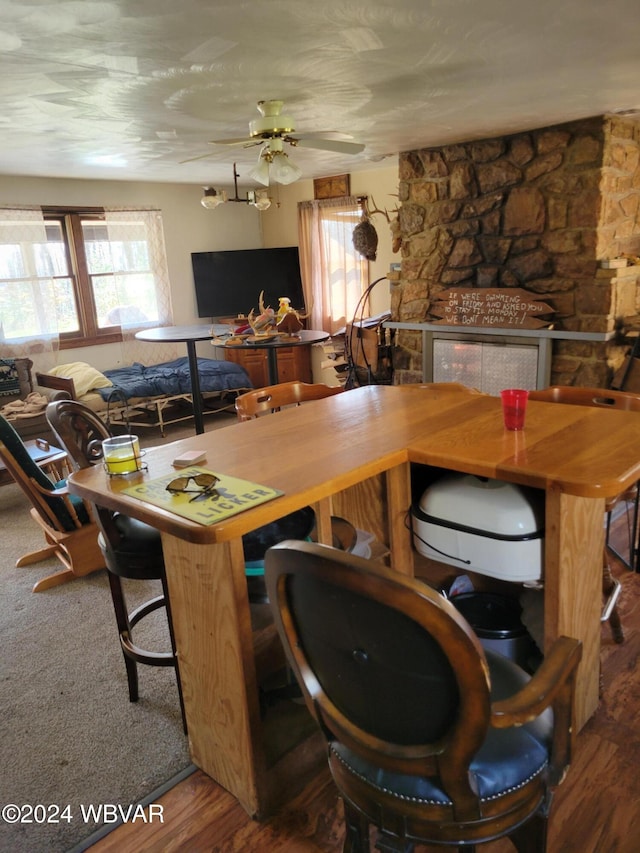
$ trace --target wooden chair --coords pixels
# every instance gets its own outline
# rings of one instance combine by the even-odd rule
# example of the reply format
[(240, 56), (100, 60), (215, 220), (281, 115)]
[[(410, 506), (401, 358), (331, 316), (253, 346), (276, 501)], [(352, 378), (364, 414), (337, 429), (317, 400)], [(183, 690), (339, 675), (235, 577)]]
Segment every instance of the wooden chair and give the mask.
[[(342, 386), (332, 387), (321, 383), (309, 384), (297, 380), (253, 390), (237, 397), (235, 403), (239, 421), (245, 421), (279, 411), (283, 406), (299, 405), (304, 402), (321, 399), (343, 392)], [(250, 603), (266, 603), (268, 599), (264, 583), (263, 566), (264, 553), (272, 544), (293, 537), (286, 535), (287, 525), (303, 530), (310, 518), (309, 530), (301, 538), (305, 538), (313, 530), (315, 517), (311, 507), (306, 507), (271, 525), (243, 537), (243, 543), (248, 564), (247, 577)], [(339, 541), (339, 526), (344, 523), (342, 519), (332, 518), (334, 541)], [(252, 569), (250, 564), (254, 561), (260, 565), (257, 569)], [(260, 552), (254, 556), (250, 552)]]
[[(548, 388), (529, 392), (529, 400), (640, 412), (640, 395), (631, 392), (617, 391), (606, 389), (572, 386), (552, 386)], [(622, 643), (625, 638), (616, 602), (621, 589), (620, 582), (613, 577), (608, 555), (608, 547), (606, 543), (603, 552), (603, 593), (606, 599), (601, 621), (608, 621), (615, 643)], [(631, 561), (633, 565), (636, 545), (638, 502), (638, 485), (605, 501), (605, 511), (608, 516), (617, 504), (624, 500), (634, 503), (632, 531), (630, 537), (630, 547)]]
[[(106, 565), (120, 643), (126, 668), (130, 702), (136, 702), (139, 696), (137, 663), (155, 666), (171, 666), (175, 668), (184, 728), (186, 733), (186, 724), (165, 572), (160, 531), (144, 523), (97, 505), (92, 506), (99, 530), (98, 543)], [(102, 463), (102, 441), (111, 435), (101, 418), (88, 407), (78, 401), (64, 400), (50, 403), (46, 410), (47, 419), (56, 438), (69, 455), (73, 469), (78, 470)], [(159, 652), (142, 649), (134, 640), (133, 629), (149, 614), (162, 607), (166, 609), (172, 651)], [(132, 611), (128, 610), (121, 578), (132, 580), (161, 580), (163, 593), (140, 605)]]
[(262, 415), (279, 411), (282, 407), (292, 405), (299, 405), (304, 402), (321, 399), (343, 392), (342, 386), (332, 387), (321, 383), (309, 384), (297, 380), (256, 389), (238, 396), (235, 401), (235, 406), (239, 421), (247, 421)]
[(352, 853), (370, 853), (369, 825), (378, 828), (377, 850), (410, 852), (414, 843), (447, 845), (474, 850), (474, 845), (508, 835), (519, 851), (546, 851), (547, 824), (553, 790), (563, 778), (570, 761), (575, 677), (582, 650), (580, 642), (563, 636), (556, 641), (532, 678), (506, 657), (484, 651), (468, 623), (448, 600), (426, 585), (373, 562), (313, 543), (285, 542), (270, 549), (266, 557), (266, 580), (278, 630), (309, 711), (327, 738), (329, 767), (345, 805), (346, 837), (343, 850)]
[(0, 456), (10, 474), (32, 504), (31, 515), (41, 528), (47, 543), (45, 547), (25, 555), (17, 561), (16, 567), (34, 564), (55, 555), (65, 568), (38, 581), (32, 587), (34, 592), (42, 591), (103, 568), (105, 563), (98, 544), (98, 529), (92, 515), (91, 507), (80, 499), (71, 495), (63, 483), (55, 484), (30, 456), (22, 440), (10, 423), (0, 415)]

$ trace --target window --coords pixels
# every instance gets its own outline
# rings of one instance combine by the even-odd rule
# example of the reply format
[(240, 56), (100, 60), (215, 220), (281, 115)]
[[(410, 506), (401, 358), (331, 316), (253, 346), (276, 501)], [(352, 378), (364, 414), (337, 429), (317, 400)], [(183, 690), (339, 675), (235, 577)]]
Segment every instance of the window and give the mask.
[(44, 209), (40, 211), (0, 211), (0, 316), (2, 323), (2, 339), (8, 343), (58, 334), (61, 349), (122, 340), (122, 329), (170, 322), (170, 301), (160, 217), (156, 211), (123, 211)]
[(362, 208), (359, 200), (354, 197), (327, 199), (299, 203), (299, 244), (303, 282), (307, 304), (312, 306), (312, 326), (334, 333), (351, 321), (361, 298), (368, 284), (368, 263), (353, 247), (353, 230), (362, 219)]

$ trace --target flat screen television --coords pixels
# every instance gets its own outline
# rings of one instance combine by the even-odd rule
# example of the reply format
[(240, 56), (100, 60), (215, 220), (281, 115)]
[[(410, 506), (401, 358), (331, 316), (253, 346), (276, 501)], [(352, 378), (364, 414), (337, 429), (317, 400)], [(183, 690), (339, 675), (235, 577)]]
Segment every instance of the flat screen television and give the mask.
[(248, 315), (252, 308), (258, 313), (260, 291), (264, 291), (264, 304), (277, 310), (279, 297), (289, 297), (293, 309), (302, 310), (305, 306), (301, 279), (298, 248), (294, 246), (281, 248), (199, 252), (191, 254), (198, 315), (201, 318), (220, 319)]

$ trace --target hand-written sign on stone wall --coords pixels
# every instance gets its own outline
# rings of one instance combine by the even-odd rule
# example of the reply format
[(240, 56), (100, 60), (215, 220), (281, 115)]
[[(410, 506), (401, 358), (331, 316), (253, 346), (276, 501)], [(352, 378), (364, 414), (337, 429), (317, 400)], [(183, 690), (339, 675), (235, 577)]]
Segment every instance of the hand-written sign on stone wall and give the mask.
[(540, 319), (538, 315), (552, 314), (553, 310), (549, 305), (538, 300), (537, 296), (522, 289), (512, 288), (452, 288), (437, 295), (431, 304), (429, 313), (440, 319), (432, 320), (437, 324), (457, 326), (536, 329), (549, 325), (551, 318)]

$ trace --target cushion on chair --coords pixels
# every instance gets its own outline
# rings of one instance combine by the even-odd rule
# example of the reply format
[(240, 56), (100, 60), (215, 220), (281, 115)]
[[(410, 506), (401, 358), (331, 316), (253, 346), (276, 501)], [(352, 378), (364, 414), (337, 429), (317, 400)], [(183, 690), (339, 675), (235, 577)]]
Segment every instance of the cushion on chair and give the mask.
[(0, 404), (3, 406), (18, 399), (25, 400), (34, 389), (31, 371), (33, 363), (28, 357), (7, 357), (0, 359)]
[(164, 564), (160, 531), (145, 523), (118, 513), (114, 515), (113, 520), (116, 529), (121, 538), (116, 548), (107, 545), (104, 535), (101, 532), (98, 538), (99, 545), (104, 554), (109, 570), (122, 577), (137, 579), (158, 579), (163, 576)]
[[(83, 524), (89, 523), (91, 520), (85, 504), (82, 498), (73, 494), (67, 493), (67, 497), (74, 509), (78, 517), (78, 520)], [(63, 479), (54, 483), (54, 494), (60, 489), (66, 487), (66, 479)]]
[(15, 358), (0, 358), (0, 397), (12, 397), (19, 396), (21, 392), (21, 386), (19, 373)]
[(159, 530), (143, 522), (119, 513), (114, 516), (115, 524), (122, 538), (117, 551), (124, 553), (145, 553), (156, 556), (162, 556), (161, 536)]
[[(484, 800), (517, 788), (544, 770), (547, 766), (552, 732), (552, 712), (547, 710), (531, 724), (505, 729), (490, 729), (484, 743), (472, 761), (470, 768), (476, 780), (480, 797)], [(333, 741), (330, 747), (330, 762), (338, 761), (349, 771), (374, 787), (396, 796), (413, 800), (449, 804), (450, 799), (434, 779), (387, 772), (363, 760), (342, 744)], [(512, 695), (529, 680), (529, 676), (508, 658), (487, 651), (492, 687), (492, 702)]]

